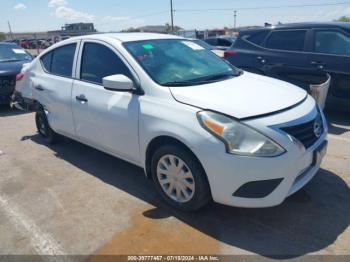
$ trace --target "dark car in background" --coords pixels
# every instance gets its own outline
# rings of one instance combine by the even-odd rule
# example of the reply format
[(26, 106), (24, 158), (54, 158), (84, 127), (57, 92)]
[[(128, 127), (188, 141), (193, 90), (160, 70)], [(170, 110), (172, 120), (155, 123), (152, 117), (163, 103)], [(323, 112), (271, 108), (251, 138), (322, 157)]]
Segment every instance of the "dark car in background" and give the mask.
[(327, 107), (332, 108), (346, 110), (350, 110), (350, 23), (328, 22), (330, 23), (309, 23), (289, 24), (276, 26), (242, 30), (234, 45), (230, 49), (225, 52), (225, 58), (234, 65), (244, 70), (276, 78), (290, 82), (308, 90), (311, 84), (319, 84), (326, 80), (327, 72), (331, 77), (331, 84), (327, 100)]
[(16, 83), (16, 77), (20, 77), (20, 74), (23, 64), (30, 62), (34, 58), (21, 47), (13, 43), (0, 42), (0, 104), (10, 104), (12, 95), (14, 91)]
[(228, 49), (234, 44), (237, 37), (233, 36), (221, 36), (219, 37), (213, 37), (205, 39), (204, 40), (206, 43), (213, 47), (213, 49), (222, 50), (226, 50)]

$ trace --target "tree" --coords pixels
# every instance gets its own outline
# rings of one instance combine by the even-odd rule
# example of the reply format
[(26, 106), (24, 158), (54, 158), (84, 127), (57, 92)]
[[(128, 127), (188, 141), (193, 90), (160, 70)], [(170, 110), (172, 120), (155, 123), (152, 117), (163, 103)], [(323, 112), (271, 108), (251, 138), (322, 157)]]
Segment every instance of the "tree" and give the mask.
[(335, 21), (342, 22), (350, 22), (350, 17), (346, 16), (343, 16), (338, 19)]
[(2, 32), (0, 32), (0, 41), (2, 41), (6, 39), (6, 34)]
[[(164, 29), (166, 33), (171, 33), (172, 29), (171, 31), (171, 25), (168, 23), (165, 24), (165, 29)], [(182, 30), (182, 28), (178, 26), (174, 25), (174, 32), (178, 32), (178, 31)]]

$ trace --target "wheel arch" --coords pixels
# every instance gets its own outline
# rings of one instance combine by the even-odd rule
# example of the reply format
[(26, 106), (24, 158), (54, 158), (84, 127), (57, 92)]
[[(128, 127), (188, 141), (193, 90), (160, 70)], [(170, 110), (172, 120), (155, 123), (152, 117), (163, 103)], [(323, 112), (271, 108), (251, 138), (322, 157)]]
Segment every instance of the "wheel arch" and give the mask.
[(157, 149), (158, 148), (162, 145), (175, 145), (180, 147), (184, 149), (193, 155), (193, 157), (197, 160), (204, 172), (206, 174), (205, 170), (201, 162), (191, 148), (177, 138), (167, 135), (162, 135), (154, 138), (149, 142), (146, 150), (145, 159), (145, 173), (147, 178), (151, 178), (151, 160), (153, 155)]

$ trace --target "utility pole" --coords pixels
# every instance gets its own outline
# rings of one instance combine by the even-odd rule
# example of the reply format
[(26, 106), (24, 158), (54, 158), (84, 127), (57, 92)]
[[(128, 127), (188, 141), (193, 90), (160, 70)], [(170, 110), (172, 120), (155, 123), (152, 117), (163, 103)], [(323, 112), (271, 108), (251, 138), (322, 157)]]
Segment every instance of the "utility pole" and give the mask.
[(235, 9), (234, 14), (234, 29), (236, 32), (236, 24), (237, 16), (237, 12)]
[(8, 22), (9, 31), (11, 38), (12, 41), (13, 39), (13, 35), (11, 27), (9, 20)]
[(171, 14), (171, 32), (174, 33), (174, 21), (173, 12), (174, 14), (173, 6), (173, 2), (174, 1), (170, 0)]

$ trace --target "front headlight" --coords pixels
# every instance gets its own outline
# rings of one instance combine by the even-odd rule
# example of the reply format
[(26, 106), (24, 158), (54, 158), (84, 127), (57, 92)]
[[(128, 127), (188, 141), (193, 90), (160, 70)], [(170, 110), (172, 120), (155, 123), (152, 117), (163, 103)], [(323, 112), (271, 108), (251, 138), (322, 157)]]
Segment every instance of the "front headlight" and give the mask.
[(248, 156), (265, 157), (271, 157), (278, 156), (286, 152), (280, 145), (279, 145), (264, 135), (253, 129), (230, 118), (220, 114), (209, 111), (202, 111), (197, 114), (199, 121), (203, 128), (204, 128), (212, 134), (224, 142), (229, 153)]

